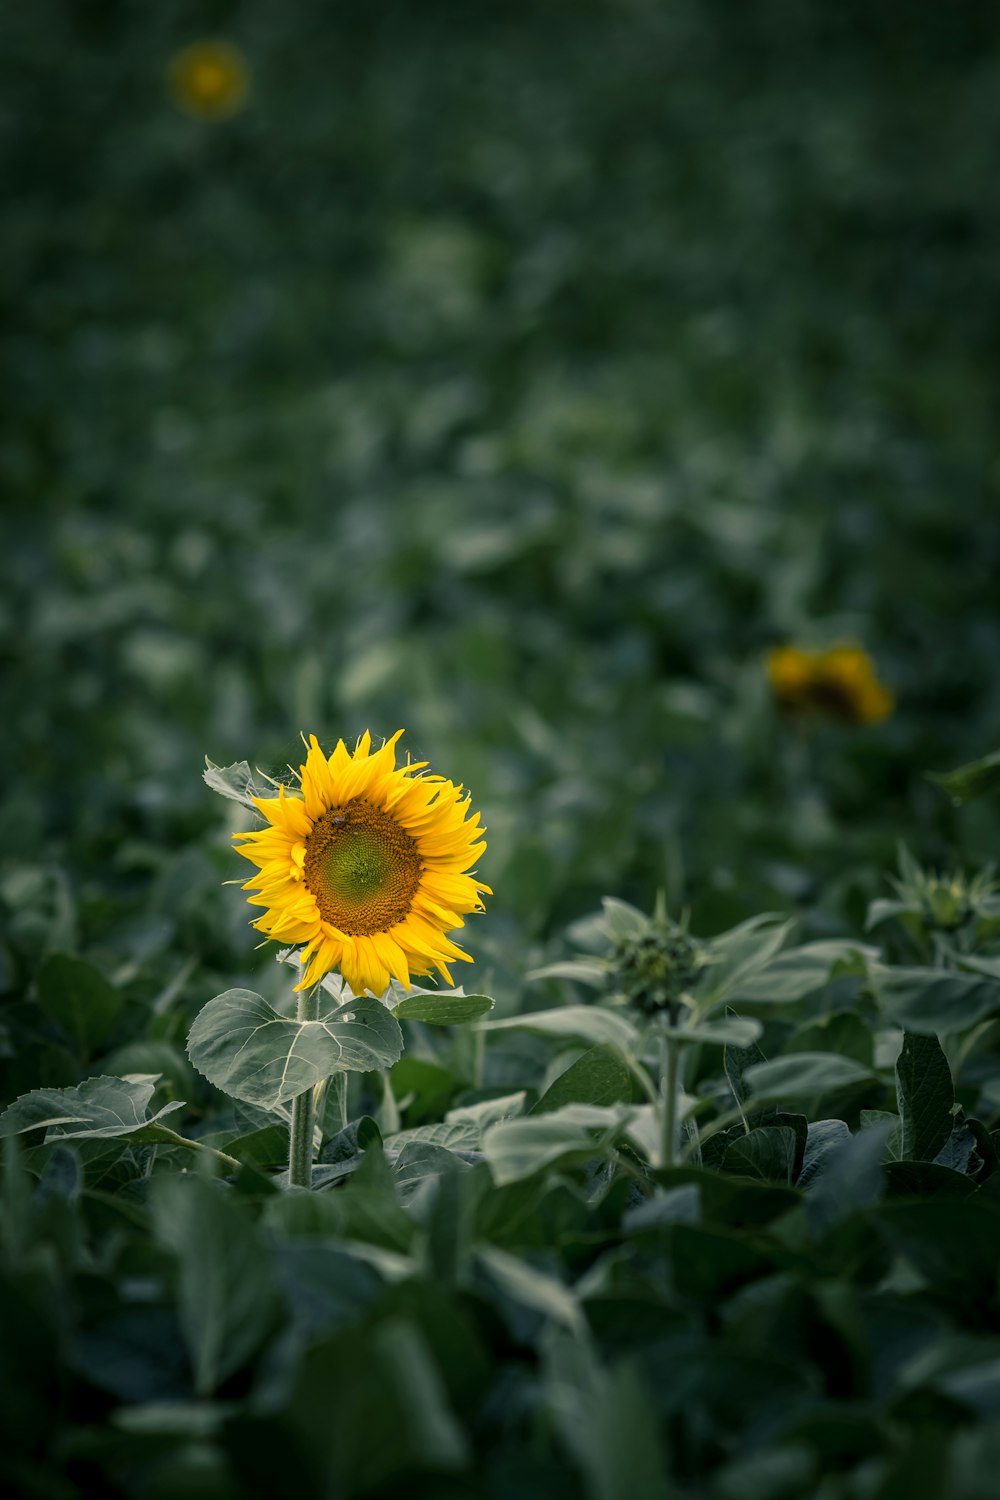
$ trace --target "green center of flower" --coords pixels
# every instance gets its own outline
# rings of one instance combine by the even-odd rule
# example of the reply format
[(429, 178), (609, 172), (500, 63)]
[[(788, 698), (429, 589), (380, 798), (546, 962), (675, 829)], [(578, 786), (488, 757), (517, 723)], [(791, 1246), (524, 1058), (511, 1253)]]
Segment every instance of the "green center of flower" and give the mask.
[(321, 917), (348, 935), (368, 935), (386, 931), (407, 917), (420, 880), (421, 864), (415, 841), (403, 830), (390, 814), (359, 797), (324, 814), (316, 822), (305, 844), (304, 881), (315, 897)]

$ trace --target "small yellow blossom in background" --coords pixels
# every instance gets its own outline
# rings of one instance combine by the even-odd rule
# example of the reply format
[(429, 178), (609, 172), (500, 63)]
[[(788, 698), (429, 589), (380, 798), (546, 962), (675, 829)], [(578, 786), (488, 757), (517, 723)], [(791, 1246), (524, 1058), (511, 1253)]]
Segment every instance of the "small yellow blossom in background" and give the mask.
[(177, 52), (169, 62), (166, 73), (168, 89), (176, 105), (184, 112), (198, 119), (216, 121), (231, 117), (243, 106), (249, 89), (249, 69), (243, 53), (232, 43), (221, 40), (204, 40), (190, 45)]
[(847, 723), (856, 724), (876, 723), (887, 717), (894, 707), (893, 694), (878, 679), (873, 661), (864, 649), (854, 644), (840, 644), (824, 650), (812, 651), (788, 645), (773, 649), (767, 657), (767, 671), (774, 696), (783, 708), (813, 710)]

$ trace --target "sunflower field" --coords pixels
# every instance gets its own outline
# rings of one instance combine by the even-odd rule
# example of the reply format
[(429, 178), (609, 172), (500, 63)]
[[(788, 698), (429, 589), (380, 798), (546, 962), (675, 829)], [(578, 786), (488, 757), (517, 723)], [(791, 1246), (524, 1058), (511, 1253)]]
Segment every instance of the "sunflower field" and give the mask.
[(1000, 610), (1000, 9), (977, 0), (513, 0), (491, 7), (397, 0), (37, 0), (0, 9), (3, 310), (0, 874), (0, 1488), (15, 1500), (559, 1500), (994, 1500), (1000, 1461)]

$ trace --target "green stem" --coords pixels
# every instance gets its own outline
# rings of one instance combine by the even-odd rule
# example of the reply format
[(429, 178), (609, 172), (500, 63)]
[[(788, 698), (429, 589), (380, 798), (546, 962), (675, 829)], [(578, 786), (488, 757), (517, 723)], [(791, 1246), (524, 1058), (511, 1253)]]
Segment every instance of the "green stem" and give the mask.
[(163, 1144), (178, 1145), (194, 1150), (206, 1152), (213, 1156), (232, 1170), (239, 1170), (242, 1165), (240, 1161), (220, 1150), (210, 1146), (203, 1142), (184, 1137), (164, 1126), (158, 1126), (161, 1140), (164, 1135), (170, 1138)]
[(673, 1167), (676, 1161), (678, 1089), (679, 1081), (680, 1043), (676, 1037), (666, 1034), (662, 1037), (663, 1089), (661, 1101), (661, 1161), (664, 1168)]
[[(288, 1186), (311, 1189), (314, 1145), (315, 1099), (314, 1088), (310, 1088), (294, 1098), (292, 1102), (289, 1142)], [(300, 992), (298, 999), (297, 1020), (310, 1021), (318, 1019), (320, 986), (314, 986), (311, 990)]]

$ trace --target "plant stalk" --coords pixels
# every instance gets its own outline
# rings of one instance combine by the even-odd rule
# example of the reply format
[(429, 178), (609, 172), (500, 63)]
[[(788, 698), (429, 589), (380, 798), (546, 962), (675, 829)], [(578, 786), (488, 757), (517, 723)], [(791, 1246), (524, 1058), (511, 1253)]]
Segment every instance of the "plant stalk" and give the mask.
[(661, 1100), (661, 1159), (664, 1169), (675, 1166), (677, 1151), (677, 1128), (680, 1046), (678, 1039), (674, 1036), (667, 1034), (662, 1037), (661, 1045), (663, 1088)]
[(214, 1157), (228, 1168), (237, 1171), (241, 1169), (242, 1163), (237, 1159), (218, 1149), (211, 1146), (204, 1142), (185, 1137), (164, 1126), (158, 1126), (161, 1138), (167, 1137), (165, 1144), (182, 1146), (197, 1151), (204, 1152)]
[[(289, 1136), (289, 1153), (288, 1186), (311, 1189), (314, 1146), (315, 1094), (313, 1087), (293, 1098)], [(310, 1021), (318, 1019), (320, 989), (318, 985), (307, 991), (300, 992), (298, 999), (297, 1016), (298, 1021)]]

